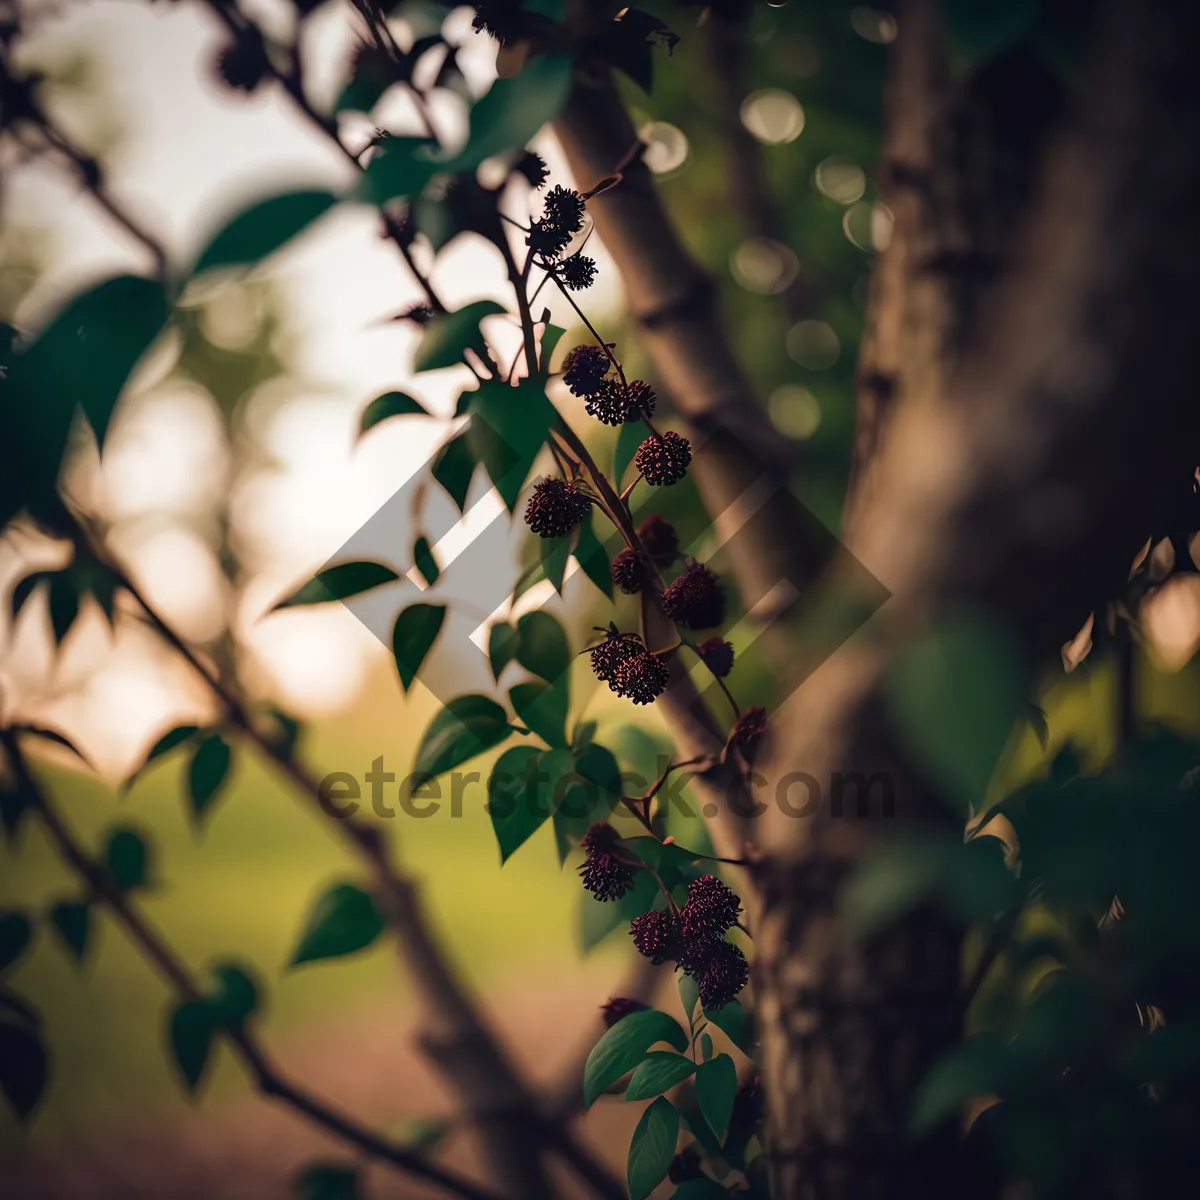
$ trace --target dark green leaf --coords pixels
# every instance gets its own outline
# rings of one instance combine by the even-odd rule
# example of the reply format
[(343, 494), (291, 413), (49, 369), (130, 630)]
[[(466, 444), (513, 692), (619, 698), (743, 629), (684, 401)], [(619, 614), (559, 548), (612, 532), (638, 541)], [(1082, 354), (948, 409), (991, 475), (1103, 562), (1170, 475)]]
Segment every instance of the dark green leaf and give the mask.
[(552, 685), (539, 681), (533, 681), (519, 684), (510, 689), (509, 696), (516, 714), (525, 725), (552, 747), (567, 747), (566, 722), (568, 703), (566, 676), (562, 676), (558, 682)]
[(200, 823), (224, 784), (229, 771), (232, 755), (231, 749), (219, 734), (214, 732), (206, 736), (198, 745), (189, 764), (188, 773), (189, 793), (193, 818)]
[(275, 605), (275, 609), (316, 604), (345, 599), (398, 579), (397, 573), (384, 565), (370, 561), (352, 561), (335, 565), (320, 572), (289, 597)]
[(369, 430), (389, 418), (406, 415), (416, 415), (429, 416), (428, 412), (416, 399), (405, 393), (397, 391), (390, 391), (377, 397), (368, 404), (361, 417), (358, 437), (360, 438)]
[(228, 1026), (239, 1026), (257, 1010), (259, 1002), (258, 988), (253, 979), (242, 967), (232, 963), (220, 963), (211, 970), (217, 985), (207, 1001), (215, 1017)]
[(74, 581), (68, 572), (59, 572), (52, 576), (50, 584), (49, 609), (52, 629), (56, 643), (61, 643), (66, 636), (78, 615), (79, 603), (79, 595)]
[(967, 74), (973, 74), (1018, 42), (1032, 34), (1038, 23), (1041, 0), (947, 0), (944, 10), (944, 20), (955, 64), (959, 70)]
[(640, 422), (627, 422), (620, 427), (614, 449), (612, 481), (617, 487), (621, 486), (626, 469), (632, 461), (636, 451), (647, 435), (647, 431)]
[(365, 202), (381, 206), (395, 198), (417, 196), (437, 171), (442, 170), (430, 155), (431, 143), (426, 139), (392, 137), (387, 139), (379, 151), (368, 164), (359, 183), (358, 193)]
[(220, 267), (245, 266), (256, 264), (289, 242), (337, 204), (336, 197), (324, 190), (304, 190), (284, 193), (261, 200), (244, 209), (224, 225), (211, 239), (197, 261), (193, 274)]
[(566, 635), (558, 621), (549, 614), (539, 610), (522, 615), (517, 626), (520, 638), (517, 656), (518, 662), (528, 670), (550, 682), (557, 680), (570, 667), (571, 657)]
[(685, 1181), (672, 1193), (671, 1200), (727, 1200), (733, 1194), (723, 1186), (712, 1180), (704, 1178)]
[(87, 949), (91, 925), (91, 909), (89, 904), (79, 901), (64, 901), (55, 904), (50, 910), (49, 916), (53, 925), (67, 949), (72, 953), (77, 961), (82, 961)]
[(4, 780), (0, 779), (0, 822), (3, 826), (10, 847), (15, 847), (17, 835), (23, 815), (29, 806), (28, 794), (23, 788), (5, 786)]
[(125, 781), (124, 789), (128, 790), (138, 778), (154, 761), (187, 742), (199, 732), (198, 727), (194, 725), (181, 725), (170, 730), (159, 738), (151, 748), (142, 766)]
[(110, 832), (107, 843), (105, 860), (108, 871), (115, 885), (122, 890), (128, 890), (144, 886), (148, 880), (149, 853), (148, 844), (140, 832), (130, 827), (117, 827)]
[(309, 962), (348, 955), (370, 946), (384, 930), (384, 921), (371, 895), (354, 885), (345, 883), (333, 886), (319, 898), (310, 913), (291, 963), (294, 966)]
[(524, 145), (544, 124), (555, 119), (566, 100), (572, 76), (572, 60), (567, 55), (534, 57), (517, 76), (496, 81), (488, 93), (475, 103), (470, 112), (470, 137), (463, 151), (441, 169), (457, 172), (472, 170), (486, 159)]
[(427, 586), (432, 586), (440, 576), (440, 570), (427, 537), (421, 535), (416, 540), (414, 546), (414, 564), (417, 571), (421, 575)]
[(394, 625), (392, 643), (393, 653), (403, 688), (408, 691), (440, 631), (446, 614), (446, 606), (415, 603), (401, 611)]
[(564, 575), (571, 553), (571, 536), (565, 536), (557, 538), (538, 538), (540, 558), (545, 578), (552, 584), (556, 591), (561, 595)]
[(711, 1035), (705, 1031), (700, 1038), (701, 1060), (706, 1063), (713, 1058), (714, 1045)]
[(698, 985), (690, 975), (680, 974), (678, 986), (681, 1001), (685, 1014), (690, 1022), (693, 1016), (699, 997)]
[(661, 1011), (650, 1009), (630, 1014), (608, 1029), (593, 1048), (585, 1064), (583, 1085), (585, 1107), (590, 1107), (597, 1097), (640, 1064), (653, 1044), (664, 1041), (682, 1053), (688, 1049), (689, 1038), (676, 1020)]
[(518, 599), (538, 583), (544, 580), (544, 573), (541, 563), (537, 562), (522, 572), (514, 588), (512, 595), (512, 602), (514, 605)]
[(172, 1058), (179, 1070), (187, 1090), (194, 1093), (202, 1078), (209, 1060), (215, 1024), (214, 1013), (206, 1001), (184, 1001), (175, 1006), (170, 1015), (168, 1025), (168, 1041)]
[(695, 1088), (697, 1100), (703, 1116), (718, 1139), (724, 1138), (732, 1112), (737, 1086), (736, 1068), (732, 1058), (726, 1054), (720, 1054), (715, 1058), (704, 1062), (696, 1069)]
[(542, 381), (525, 378), (515, 389), (500, 381), (486, 381), (471, 396), (472, 417), (469, 434), (474, 455), (484, 466), (510, 512), (514, 511), (526, 479), (551, 429), (558, 420), (557, 414), (545, 395)]
[(48, 1073), (48, 1055), (41, 1036), (40, 1026), (34, 1013), (29, 1015), (6, 1005), (0, 1005), (0, 1087), (20, 1120), (27, 1119), (36, 1107), (43, 1093)]
[(494, 300), (481, 300), (469, 304), (457, 311), (436, 316), (427, 324), (423, 337), (414, 357), (413, 370), (417, 372), (447, 368), (460, 364), (466, 350), (471, 347), (483, 356), (483, 340), (479, 328), (481, 320), (490, 315), (503, 314), (506, 310)]
[(436, 777), (507, 739), (511, 731), (505, 710), (488, 697), (471, 694), (456, 698), (440, 710), (427, 728), (418, 748), (414, 769), (415, 781)]
[(32, 938), (33, 926), (27, 914), (19, 910), (8, 910), (0, 914), (0, 972), (8, 969), (22, 956), (28, 947)]
[(519, 642), (519, 636), (516, 629), (509, 622), (496, 622), (489, 631), (489, 658), (494, 678), (498, 680), (505, 667), (516, 658)]
[(735, 1046), (747, 1053), (752, 1045), (751, 1023), (748, 1014), (737, 999), (731, 1001), (718, 1010), (712, 1011), (705, 1010), (705, 1016), (728, 1036)]
[(11, 598), (11, 620), (15, 622), (22, 608), (40, 583), (53, 578), (54, 573), (47, 571), (36, 571), (20, 580), (14, 588)]
[(609, 558), (595, 533), (592, 519), (587, 519), (579, 526), (578, 537), (573, 553), (583, 571), (605, 596), (612, 598), (613, 590)]
[(630, 1200), (645, 1200), (666, 1174), (674, 1155), (679, 1131), (679, 1113), (669, 1101), (660, 1095), (644, 1112), (634, 1132), (629, 1151), (627, 1174)]
[(651, 908), (658, 893), (658, 886), (650, 872), (639, 871), (635, 879), (634, 887), (616, 902), (601, 902), (584, 889), (579, 892), (579, 906), (578, 931), (581, 952), (587, 953), (617, 930), (627, 933), (630, 920)]
[(696, 1068), (695, 1064), (685, 1056), (668, 1051), (652, 1051), (642, 1062), (634, 1072), (625, 1093), (625, 1100), (630, 1101), (646, 1100), (665, 1092), (692, 1075)]
[(1007, 1075), (1006, 1052), (1003, 1037), (994, 1033), (985, 1033), (968, 1039), (945, 1055), (931, 1070), (919, 1087), (913, 1106), (910, 1128), (918, 1135), (926, 1134), (944, 1122), (958, 1117), (964, 1104), (973, 1096), (1001, 1091)]
[(469, 445), (469, 427), (451, 440), (439, 453), (431, 469), (432, 476), (445, 490), (459, 509), (463, 511), (477, 461)]
[(358, 1172), (354, 1167), (328, 1163), (312, 1164), (298, 1172), (293, 1181), (292, 1194), (295, 1200), (360, 1200), (362, 1194), (359, 1187)]
[(522, 746), (510, 749), (499, 759), (488, 781), (488, 808), (503, 864), (551, 815), (557, 782), (570, 768), (570, 752), (559, 750), (542, 753), (532, 747)]
[(543, 377), (549, 374), (549, 366), (555, 350), (559, 342), (566, 332), (563, 328), (550, 324), (547, 319), (549, 310), (547, 309), (543, 319), (544, 328), (539, 349), (541, 373)]

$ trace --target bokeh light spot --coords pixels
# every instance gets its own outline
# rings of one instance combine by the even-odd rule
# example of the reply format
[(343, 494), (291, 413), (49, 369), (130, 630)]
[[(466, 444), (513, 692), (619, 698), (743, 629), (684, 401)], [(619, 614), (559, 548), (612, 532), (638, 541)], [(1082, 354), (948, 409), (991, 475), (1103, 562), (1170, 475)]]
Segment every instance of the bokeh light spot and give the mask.
[(776, 294), (786, 289), (795, 279), (800, 268), (797, 257), (790, 247), (768, 238), (754, 238), (741, 243), (731, 255), (730, 266), (735, 281), (746, 290), (758, 294)]
[(835, 332), (827, 322), (816, 320), (802, 320), (792, 327), (786, 338), (786, 348), (789, 355), (801, 366), (811, 370), (826, 370), (837, 362), (840, 352), (840, 342)]
[(889, 44), (895, 40), (898, 30), (896, 19), (891, 13), (866, 6), (856, 6), (850, 14), (850, 22), (854, 32), (867, 41), (883, 45)]
[(772, 421), (782, 434), (794, 439), (803, 440), (812, 437), (819, 427), (822, 415), (819, 402), (809, 389), (795, 384), (785, 384), (773, 391), (768, 399), (768, 411)]
[(667, 122), (655, 121), (643, 125), (639, 131), (639, 139), (648, 146), (644, 154), (644, 160), (648, 168), (656, 175), (665, 175), (680, 169), (686, 162), (690, 149), (687, 137), (678, 127)]
[(817, 167), (814, 173), (814, 184), (820, 192), (837, 203), (845, 205), (850, 205), (861, 199), (866, 189), (866, 175), (862, 168), (850, 158), (835, 155), (824, 160)]
[(791, 93), (778, 89), (765, 89), (751, 93), (743, 102), (740, 109), (741, 122), (755, 138), (764, 144), (784, 144), (795, 140), (804, 129), (805, 115), (801, 104)]

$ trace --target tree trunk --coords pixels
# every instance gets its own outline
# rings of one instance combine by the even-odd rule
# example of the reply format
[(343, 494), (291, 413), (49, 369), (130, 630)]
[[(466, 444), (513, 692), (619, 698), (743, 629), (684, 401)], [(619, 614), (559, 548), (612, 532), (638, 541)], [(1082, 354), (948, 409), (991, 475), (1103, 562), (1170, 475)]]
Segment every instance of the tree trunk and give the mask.
[[(978, 1195), (955, 1137), (914, 1143), (905, 1130), (913, 1091), (934, 1058), (958, 1037), (961, 1018), (957, 933), (927, 913), (911, 917), (865, 945), (852, 943), (837, 922), (842, 889), (858, 859), (885, 836), (920, 832), (947, 812), (912, 760), (888, 710), (884, 676), (899, 649), (963, 609), (1007, 638), (1033, 664), (1056, 652), (1098, 600), (1119, 590), (1137, 547), (1162, 524), (1174, 491), (1188, 480), (1200, 455), (1200, 417), (1191, 397), (1191, 342), (1200, 312), (1200, 247), (1194, 215), (1200, 192), (1200, 26), (1183, 0), (1149, 4), (1120, 0), (1110, 5), (1076, 118), (1048, 144), (1044, 132), (1005, 144), (996, 127), (963, 125), (972, 111), (1004, 115), (996, 106), (962, 109), (962, 99), (991, 89), (1006, 64), (996, 62), (965, 85), (948, 86), (936, 60), (934, 10), (921, 2), (900, 15), (889, 144), (897, 237), (878, 271), (864, 351), (864, 391), (856, 479), (846, 532), (848, 547), (894, 594), (873, 627), (828, 661), (781, 715), (771, 779), (802, 769), (824, 783), (836, 771), (890, 771), (896, 784), (896, 820), (837, 820), (825, 806), (810, 820), (788, 820), (776, 811), (761, 823), (770, 856), (755, 951), (775, 1200)], [(1033, 191), (1002, 164), (1036, 163), (1043, 145), (1052, 145)]]

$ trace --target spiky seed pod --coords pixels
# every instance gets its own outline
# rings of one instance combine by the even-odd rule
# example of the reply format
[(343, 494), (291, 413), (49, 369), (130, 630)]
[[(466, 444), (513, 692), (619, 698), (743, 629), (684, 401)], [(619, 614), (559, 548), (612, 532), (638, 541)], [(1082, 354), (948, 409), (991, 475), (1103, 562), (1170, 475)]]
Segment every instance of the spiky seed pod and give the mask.
[(622, 593), (629, 595), (637, 594), (644, 584), (646, 575), (644, 561), (638, 553), (626, 547), (613, 558), (611, 565), (611, 579)]
[(586, 495), (573, 485), (559, 478), (550, 478), (537, 483), (526, 507), (524, 518), (532, 531), (544, 538), (565, 536), (590, 513), (590, 502)]
[(571, 290), (583, 290), (591, 286), (596, 277), (597, 269), (594, 259), (582, 254), (577, 253), (564, 262), (559, 271), (559, 276), (564, 286)]
[(617, 694), (630, 699), (636, 706), (651, 703), (665, 691), (669, 678), (669, 667), (652, 653), (642, 649), (618, 663), (614, 669), (611, 687)]
[(600, 901), (617, 900), (634, 886), (634, 866), (616, 853), (620, 837), (611, 826), (601, 822), (591, 826), (581, 840), (580, 845), (588, 857), (579, 869), (584, 887)]
[(233, 42), (218, 50), (215, 60), (215, 70), (221, 81), (228, 87), (249, 93), (255, 90), (267, 75), (270, 65), (261, 33), (256, 28), (250, 27), (241, 32)]
[(765, 708), (761, 706), (753, 706), (743, 711), (734, 727), (730, 740), (736, 744), (745, 746), (754, 743), (767, 731), (767, 713)]
[(519, 41), (524, 29), (524, 18), (519, 0), (485, 0), (485, 2), (474, 6), (476, 10), (472, 25), (476, 32), (482, 31), (493, 37), (502, 47)]
[(657, 399), (656, 392), (650, 384), (641, 380), (634, 380), (629, 382), (626, 388), (626, 420), (630, 421), (649, 418), (654, 415)]
[(604, 349), (592, 344), (575, 346), (566, 356), (563, 363), (563, 379), (570, 392), (579, 397), (587, 397), (593, 395), (603, 387), (612, 362)]
[(679, 932), (678, 921), (673, 913), (663, 910), (652, 910), (630, 921), (630, 931), (636, 950), (657, 965), (679, 954)]
[(537, 254), (544, 258), (551, 259), (558, 255), (569, 243), (571, 236), (570, 232), (545, 219), (535, 219), (526, 238), (526, 244)]
[(731, 643), (717, 635), (701, 643), (697, 647), (701, 657), (714, 675), (720, 678), (726, 677), (731, 671), (734, 661), (734, 649)]
[(653, 435), (643, 441), (635, 454), (635, 464), (648, 483), (654, 486), (671, 486), (684, 478), (691, 460), (691, 449), (688, 440), (673, 431), (668, 431), (660, 437)]
[(558, 184), (546, 194), (544, 210), (544, 220), (569, 234), (574, 234), (582, 227), (585, 208), (585, 203), (581, 195), (573, 190)]
[(609, 378), (603, 380), (597, 388), (586, 398), (585, 409), (589, 415), (607, 425), (614, 426), (623, 424), (627, 419), (627, 402), (626, 391), (619, 381)]
[(690, 563), (664, 591), (661, 600), (662, 611), (668, 618), (689, 629), (711, 628), (721, 623), (725, 614), (725, 597), (720, 588), (718, 578), (701, 563)]
[(624, 1017), (640, 1011), (646, 1011), (648, 1006), (638, 1000), (622, 997), (613, 997), (600, 1007), (606, 1028), (611, 1028)]
[(689, 954), (699, 954), (718, 940), (736, 924), (741, 910), (740, 899), (728, 886), (715, 876), (706, 874), (691, 882), (688, 889), (688, 899), (680, 915), (680, 929)]
[(647, 553), (657, 565), (669, 565), (675, 560), (679, 550), (679, 536), (674, 526), (659, 516), (653, 514), (644, 520), (638, 530), (638, 537)]
[(623, 635), (611, 629), (606, 635), (605, 640), (590, 650), (590, 659), (593, 672), (599, 680), (608, 683), (612, 688), (617, 666), (626, 659), (643, 650), (641, 640), (635, 635)]
[(514, 170), (523, 176), (533, 189), (540, 189), (545, 183), (550, 175), (547, 165), (540, 155), (527, 150), (516, 164)]
[(748, 982), (749, 968), (744, 955), (739, 947), (722, 939), (710, 947), (702, 955), (681, 959), (680, 966), (696, 981), (703, 1008), (709, 1011), (719, 1009), (732, 1000)]

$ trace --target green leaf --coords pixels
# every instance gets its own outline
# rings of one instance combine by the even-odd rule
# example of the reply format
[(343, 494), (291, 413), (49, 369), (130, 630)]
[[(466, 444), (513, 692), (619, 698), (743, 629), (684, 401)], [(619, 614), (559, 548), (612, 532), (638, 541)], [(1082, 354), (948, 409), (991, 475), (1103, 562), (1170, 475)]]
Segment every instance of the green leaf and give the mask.
[(272, 611), (283, 608), (310, 605), (345, 599), (399, 579), (397, 573), (383, 564), (361, 560), (338, 564), (320, 572), (289, 597), (275, 605)]
[(680, 997), (686, 1017), (691, 1022), (699, 996), (698, 986), (693, 978), (689, 975), (681, 974), (678, 983)]
[(358, 1170), (353, 1167), (329, 1163), (312, 1164), (298, 1172), (293, 1181), (292, 1194), (295, 1200), (360, 1200), (362, 1194), (359, 1187)]
[(555, 538), (538, 538), (538, 548), (544, 576), (561, 596), (563, 580), (571, 552), (571, 535)]
[(566, 675), (553, 685), (538, 681), (525, 682), (514, 686), (509, 693), (514, 710), (523, 723), (550, 746), (555, 748), (567, 746), (566, 725), (568, 702)]
[(123, 826), (112, 829), (107, 840), (105, 859), (106, 866), (115, 886), (124, 891), (144, 886), (148, 880), (149, 852), (148, 844), (140, 832), (131, 827)]
[(476, 102), (470, 111), (470, 136), (463, 151), (440, 169), (457, 172), (472, 170), (486, 159), (524, 145), (547, 123), (555, 119), (566, 100), (572, 77), (572, 60), (567, 55), (537, 57), (531, 60), (517, 76), (496, 81), (488, 93)]
[(409, 690), (421, 666), (440, 632), (446, 613), (446, 606), (415, 603), (401, 611), (394, 625), (392, 641), (393, 654), (404, 690)]
[(368, 404), (361, 417), (358, 438), (382, 422), (393, 417), (408, 415), (416, 415), (429, 416), (427, 410), (415, 399), (406, 393), (395, 391), (390, 391), (377, 397)]
[(357, 194), (365, 202), (380, 206), (397, 197), (416, 197), (436, 172), (446, 169), (435, 162), (430, 153), (433, 144), (427, 139), (390, 137), (367, 165), (357, 186)]
[(20, 959), (28, 947), (32, 938), (33, 926), (27, 914), (19, 910), (10, 910), (0, 913), (0, 971), (5, 971)]
[(202, 1079), (209, 1060), (215, 1024), (214, 1013), (206, 1001), (182, 1001), (171, 1010), (168, 1025), (168, 1044), (174, 1061), (189, 1092), (194, 1092)]
[(653, 1044), (664, 1041), (682, 1053), (688, 1049), (689, 1037), (674, 1018), (658, 1010), (649, 1009), (628, 1015), (608, 1029), (592, 1049), (585, 1064), (583, 1085), (585, 1107), (589, 1107), (601, 1094), (640, 1064)]
[(338, 203), (336, 197), (325, 190), (299, 190), (279, 194), (257, 201), (237, 214), (212, 237), (198, 259), (192, 275), (215, 268), (253, 265), (275, 252), (306, 229)]
[(1004, 1039), (998, 1034), (989, 1032), (973, 1036), (955, 1047), (936, 1063), (918, 1088), (910, 1118), (912, 1131), (919, 1136), (930, 1132), (945, 1121), (958, 1118), (965, 1103), (974, 1096), (1001, 1091), (1009, 1073)]
[(123, 785), (123, 790), (128, 791), (136, 781), (154, 761), (164, 756), (174, 749), (192, 739), (199, 731), (198, 726), (189, 724), (175, 727), (163, 735), (154, 743), (141, 767), (126, 779)]
[[(703, 1178), (684, 1181), (672, 1194), (671, 1200), (727, 1200), (733, 1193), (721, 1185), (710, 1179)], [(742, 1193), (749, 1197), (750, 1193)]]
[(511, 731), (505, 710), (490, 698), (476, 693), (457, 697), (439, 711), (425, 731), (418, 749), (414, 766), (414, 783), (433, 778), (484, 752), (506, 739)]
[(669, 1101), (660, 1095), (644, 1112), (634, 1132), (629, 1151), (627, 1174), (630, 1200), (645, 1200), (666, 1174), (674, 1155), (679, 1131), (679, 1113)]
[(494, 678), (498, 680), (505, 667), (516, 658), (519, 642), (519, 635), (515, 627), (507, 622), (496, 622), (489, 631), (489, 659)]
[(703, 1062), (696, 1070), (695, 1089), (698, 1104), (705, 1119), (718, 1139), (724, 1138), (732, 1113), (737, 1087), (737, 1076), (735, 1064), (730, 1056), (724, 1053), (708, 1061)]
[(414, 543), (414, 564), (416, 569), (428, 586), (435, 584), (440, 575), (440, 570), (427, 537), (420, 535)]
[(582, 570), (604, 595), (611, 599), (613, 592), (610, 561), (594, 530), (593, 520), (589, 518), (579, 526), (578, 537), (573, 553)]
[(50, 582), (49, 609), (52, 629), (56, 644), (63, 641), (77, 617), (79, 608), (79, 594), (75, 583), (68, 572), (60, 572), (53, 575)]
[(559, 342), (565, 333), (565, 329), (549, 323), (545, 318), (549, 312), (548, 308), (543, 318), (544, 328), (539, 349), (540, 355), (540, 368), (543, 378), (549, 374), (549, 366), (555, 350)]
[(473, 454), (482, 463), (509, 511), (514, 511), (526, 479), (551, 429), (558, 420), (557, 414), (545, 395), (543, 382), (535, 379), (525, 379), (515, 388), (497, 380), (485, 382), (471, 395), (471, 422), (469, 433)]
[(653, 1051), (643, 1061), (634, 1072), (625, 1093), (625, 1100), (630, 1101), (646, 1100), (665, 1092), (692, 1075), (696, 1068), (695, 1064), (685, 1056), (668, 1051)]
[(370, 946), (384, 930), (384, 920), (370, 895), (355, 885), (344, 883), (335, 885), (322, 894), (311, 911), (291, 962), (291, 966), (351, 954)]
[(43, 1093), (48, 1073), (48, 1056), (36, 1015), (22, 1005), (18, 1007), (10, 995), (4, 1004), (5, 997), (0, 996), (0, 1088), (20, 1120), (26, 1120), (35, 1109)]
[(701, 1035), (700, 1041), (701, 1055), (702, 1061), (706, 1063), (713, 1058), (714, 1045), (711, 1035), (706, 1032)]
[(889, 711), (911, 752), (951, 800), (977, 812), (997, 762), (1014, 727), (1027, 711), (1026, 674), (1021, 649), (997, 628), (972, 617), (948, 618), (941, 626), (909, 644), (893, 663), (884, 685)]
[(616, 487), (620, 488), (626, 470), (633, 459), (636, 452), (647, 432), (641, 422), (626, 422), (620, 427), (614, 449), (612, 481)]
[(486, 360), (479, 326), (482, 319), (491, 315), (503, 314), (507, 311), (494, 300), (479, 300), (456, 311), (435, 316), (426, 326), (424, 334), (414, 357), (413, 370), (417, 372), (447, 368), (460, 364), (467, 348), (475, 349)]
[(77, 961), (82, 962), (87, 949), (91, 925), (91, 908), (89, 904), (81, 901), (63, 901), (53, 905), (49, 913), (50, 920), (66, 948), (70, 951)]
[(736, 1046), (744, 1052), (748, 1052), (752, 1043), (752, 1033), (749, 1015), (739, 1001), (735, 999), (715, 1011), (705, 1010), (705, 1017), (725, 1033)]
[(241, 1025), (257, 1010), (259, 1002), (258, 988), (252, 977), (241, 967), (232, 963), (221, 963), (213, 967), (212, 973), (217, 985), (207, 1002), (216, 1018), (226, 1025), (232, 1027)]
[(507, 750), (498, 761), (488, 781), (488, 809), (500, 852), (502, 865), (547, 820), (553, 809), (556, 783), (570, 770), (570, 756), (567, 750), (554, 750), (543, 754), (532, 747), (522, 746)]
[(616, 902), (600, 902), (584, 889), (579, 892), (578, 932), (581, 952), (586, 954), (617, 930), (627, 932), (630, 920), (651, 908), (658, 894), (658, 886), (650, 872), (639, 871), (635, 879), (634, 887)]
[(445, 490), (461, 512), (464, 508), (477, 461), (469, 443), (469, 426), (448, 443), (439, 453), (431, 469), (432, 476)]
[(198, 745), (189, 764), (188, 781), (192, 815), (197, 822), (201, 821), (226, 781), (232, 758), (231, 748), (218, 733), (214, 732), (206, 736)]
[(550, 614), (537, 610), (524, 615), (519, 619), (517, 627), (520, 638), (517, 656), (518, 662), (528, 670), (552, 683), (566, 672), (570, 665), (571, 657), (566, 635), (560, 623)]

